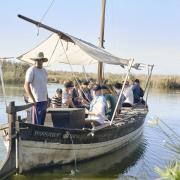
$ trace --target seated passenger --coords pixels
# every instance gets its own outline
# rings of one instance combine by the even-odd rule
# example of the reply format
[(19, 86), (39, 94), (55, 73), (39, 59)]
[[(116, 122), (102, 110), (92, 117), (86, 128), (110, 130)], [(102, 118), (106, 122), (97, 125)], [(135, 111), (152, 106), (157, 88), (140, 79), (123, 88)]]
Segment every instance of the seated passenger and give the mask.
[(74, 87), (72, 82), (70, 81), (66, 82), (65, 81), (64, 88), (62, 94), (62, 107), (66, 107), (71, 108), (75, 107), (74, 104), (72, 100), (72, 93), (73, 87)]
[(79, 88), (80, 85), (81, 84), (76, 82), (74, 87), (72, 91), (72, 99), (74, 106), (78, 108), (82, 108), (86, 106), (84, 104), (83, 106), (82, 99), (80, 96), (80, 86)]
[(56, 90), (56, 94), (52, 97), (51, 102), (52, 109), (53, 108), (61, 107), (62, 103), (62, 88), (61, 90), (60, 88)]
[(94, 88), (95, 96), (91, 103), (90, 104), (90, 109), (88, 110), (86, 109), (85, 113), (88, 114), (88, 118), (86, 120), (86, 126), (91, 127), (92, 127), (91, 124), (93, 122), (95, 126), (103, 124), (106, 119), (105, 113), (106, 107), (106, 101), (104, 97), (101, 92), (101, 87), (102, 86), (98, 85)]
[[(115, 83), (114, 87), (116, 94), (115, 99), (116, 97), (116, 101), (117, 101), (119, 96), (122, 89), (122, 84), (120, 83)], [(126, 98), (124, 95), (123, 93), (119, 102), (119, 109), (123, 106), (122, 105)], [(119, 110), (119, 111), (120, 111), (121, 110)]]
[(125, 87), (123, 93), (126, 99), (125, 100), (122, 105), (124, 107), (132, 107), (134, 103), (134, 98), (132, 88), (130, 85), (128, 81), (126, 81)]
[(104, 96), (105, 97), (107, 106), (106, 107), (106, 112), (105, 114), (108, 119), (111, 120), (112, 116), (113, 115), (116, 104), (116, 100), (115, 98), (110, 92), (108, 88), (108, 87), (103, 85), (101, 88), (102, 89), (102, 93)]
[(144, 92), (140, 86), (140, 82), (139, 79), (136, 79), (134, 82), (134, 83), (132, 87), (134, 98), (134, 103), (138, 103), (141, 102), (142, 99), (144, 95)]
[(88, 87), (90, 92), (91, 100), (93, 99), (93, 89), (95, 85), (95, 83), (91, 80), (90, 79)]
[(90, 89), (87, 87), (89, 86), (89, 82), (87, 81), (86, 81), (82, 83), (81, 90), (81, 96), (83, 99), (85, 104), (86, 103), (90, 103), (92, 100), (93, 99), (91, 93)]

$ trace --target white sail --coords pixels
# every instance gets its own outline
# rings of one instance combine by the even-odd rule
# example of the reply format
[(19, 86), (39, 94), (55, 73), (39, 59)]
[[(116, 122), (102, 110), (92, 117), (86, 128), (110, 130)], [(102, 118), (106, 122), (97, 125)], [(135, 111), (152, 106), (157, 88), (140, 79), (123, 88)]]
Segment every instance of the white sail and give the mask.
[(68, 39), (62, 38), (58, 34), (54, 33), (55, 34), (50, 35), (47, 39), (38, 45), (38, 46), (24, 54), (18, 57), (19, 60), (24, 61), (33, 65), (34, 61), (30, 59), (34, 57), (39, 53), (37, 52), (44, 52), (44, 56), (48, 58), (48, 62), (43, 65), (48, 66), (49, 66), (53, 65), (57, 63), (62, 63), (76, 65), (85, 65), (96, 64), (98, 61), (107, 64), (111, 64), (125, 66), (129, 64), (129, 60), (116, 57), (106, 51), (102, 48), (100, 48), (92, 44), (64, 33), (62, 34), (69, 38)]

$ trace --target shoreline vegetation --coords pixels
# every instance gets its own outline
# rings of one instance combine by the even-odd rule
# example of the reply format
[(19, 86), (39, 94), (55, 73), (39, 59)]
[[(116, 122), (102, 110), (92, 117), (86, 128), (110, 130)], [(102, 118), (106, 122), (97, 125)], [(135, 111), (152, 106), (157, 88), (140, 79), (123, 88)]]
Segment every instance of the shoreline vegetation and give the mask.
[[(29, 67), (29, 65), (24, 63), (19, 62), (15, 62), (4, 60), (2, 63), (2, 69), (4, 81), (5, 84), (23, 84), (24, 82), (25, 75), (26, 71)], [(180, 74), (179, 76), (171, 75), (152, 75), (151, 82), (151, 87), (154, 88), (165, 89), (169, 90), (171, 89), (173, 90), (180, 89)], [(66, 80), (74, 80), (74, 78), (72, 72), (62, 71), (54, 71), (48, 70), (48, 82), (51, 83), (61, 83), (61, 84)], [(109, 84), (110, 83), (121, 82), (123, 81), (124, 74), (105, 73), (105, 79), (107, 79)], [(136, 76), (132, 74), (130, 78), (132, 80), (137, 78), (138, 80), (139, 78), (142, 83), (142, 87), (144, 86), (143, 82), (145, 82), (146, 75), (141, 74), (137, 75)], [(85, 79), (85, 74), (83, 73), (78, 72), (74, 72), (76, 78), (81, 80)], [(97, 74), (93, 73), (87, 73), (86, 76), (90, 79), (94, 81), (96, 81)]]
[(180, 178), (180, 136), (178, 132), (177, 132), (171, 127), (161, 119), (158, 117), (156, 117), (149, 121), (148, 122), (149, 127), (158, 127), (161, 132), (165, 135), (164, 143), (164, 147), (168, 150), (174, 155), (170, 158), (172, 158), (164, 168), (159, 167), (155, 167), (155, 172), (159, 174), (160, 176), (161, 177), (156, 179), (164, 179), (179, 180)]

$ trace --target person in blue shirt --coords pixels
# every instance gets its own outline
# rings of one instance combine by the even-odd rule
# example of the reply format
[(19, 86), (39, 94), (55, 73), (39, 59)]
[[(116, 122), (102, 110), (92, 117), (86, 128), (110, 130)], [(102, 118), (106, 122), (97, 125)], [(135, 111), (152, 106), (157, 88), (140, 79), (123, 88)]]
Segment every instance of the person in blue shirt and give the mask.
[(134, 83), (132, 87), (134, 98), (134, 103), (140, 103), (142, 98), (143, 98), (144, 94), (144, 92), (140, 86), (140, 82), (139, 79), (135, 79)]

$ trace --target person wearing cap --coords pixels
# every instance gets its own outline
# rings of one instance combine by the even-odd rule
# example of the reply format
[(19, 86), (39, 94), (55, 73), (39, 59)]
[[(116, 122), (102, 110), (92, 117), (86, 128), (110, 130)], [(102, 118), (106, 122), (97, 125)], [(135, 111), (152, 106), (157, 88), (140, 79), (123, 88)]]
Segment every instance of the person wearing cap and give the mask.
[(51, 102), (52, 109), (53, 108), (57, 108), (62, 106), (62, 89), (58, 88), (56, 91), (56, 94), (52, 97)]
[(117, 81), (114, 85), (114, 89), (117, 95), (119, 96), (120, 93), (122, 88), (122, 84), (118, 82)]
[(116, 104), (116, 100), (114, 96), (111, 94), (110, 93), (110, 92), (107, 86), (104, 85), (100, 88), (103, 90), (101, 90), (104, 97), (105, 97), (107, 106), (106, 107), (106, 114), (105, 114), (108, 119), (111, 120), (112, 116), (113, 115)]
[(75, 106), (75, 107), (80, 108), (85, 108), (86, 106), (86, 104), (84, 104), (83, 99), (80, 95), (81, 93), (80, 87), (81, 85), (81, 81), (77, 80), (79, 81), (74, 83), (74, 87), (72, 91), (72, 100)]
[(88, 87), (90, 92), (91, 97), (93, 100), (93, 89), (95, 85), (95, 83), (91, 80), (90, 79)]
[(72, 100), (72, 93), (74, 86), (72, 81), (68, 81), (64, 83), (64, 86), (62, 94), (62, 107), (66, 107), (71, 108), (75, 107), (75, 106)]
[(46, 114), (48, 95), (47, 87), (48, 77), (47, 71), (43, 68), (43, 63), (48, 61), (48, 59), (44, 57), (44, 53), (43, 52), (39, 52), (36, 57), (32, 58), (31, 58), (35, 63), (35, 65), (34, 65), (28, 69), (26, 73), (24, 87), (26, 92), (28, 96), (28, 102), (33, 103), (32, 112), (32, 123), (35, 124), (40, 125), (44, 125)]
[(140, 85), (140, 83), (139, 79), (135, 79), (132, 87), (134, 98), (134, 103), (138, 103), (142, 101), (143, 103), (142, 99), (144, 95), (144, 91), (142, 89)]
[[(116, 93), (115, 97), (117, 102), (122, 89), (122, 84), (117, 82), (117, 83), (114, 84), (114, 89)], [(121, 98), (119, 102), (118, 110), (120, 113), (120, 110), (122, 106), (122, 105), (126, 98), (124, 94), (123, 95), (122, 93)]]
[(88, 86), (89, 86), (89, 82), (88, 81), (84, 81), (82, 84), (81, 88), (80, 95), (83, 99), (84, 104), (89, 104), (92, 100), (93, 99), (91, 95), (91, 92)]
[(93, 122), (95, 126), (103, 124), (106, 119), (105, 113), (106, 109), (106, 101), (104, 97), (101, 92), (101, 87), (102, 86), (98, 85), (93, 89), (95, 93), (95, 97), (94, 98), (90, 104), (90, 109), (88, 110), (86, 109), (85, 113), (88, 114), (88, 118), (86, 120), (86, 125), (89, 126), (89, 124)]

